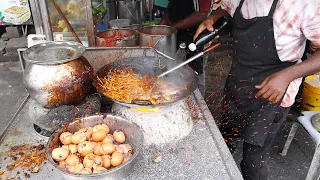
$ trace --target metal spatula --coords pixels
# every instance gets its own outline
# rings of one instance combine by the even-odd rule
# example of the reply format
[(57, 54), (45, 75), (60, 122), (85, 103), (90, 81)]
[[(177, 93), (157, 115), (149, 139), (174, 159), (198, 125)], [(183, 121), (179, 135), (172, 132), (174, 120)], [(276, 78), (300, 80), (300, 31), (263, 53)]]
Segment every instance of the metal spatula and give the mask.
[(183, 62), (176, 66), (164, 72), (157, 76), (159, 78), (164, 76), (176, 70), (185, 65), (202, 56), (208, 52), (217, 48), (221, 45), (221, 43), (218, 43), (214, 44), (207, 48), (202, 52), (199, 53)]

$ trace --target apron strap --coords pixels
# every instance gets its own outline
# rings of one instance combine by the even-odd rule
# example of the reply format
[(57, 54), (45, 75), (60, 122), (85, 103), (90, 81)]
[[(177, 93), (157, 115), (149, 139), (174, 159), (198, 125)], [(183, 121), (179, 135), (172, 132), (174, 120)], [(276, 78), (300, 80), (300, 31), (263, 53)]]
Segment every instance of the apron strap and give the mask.
[(271, 17), (272, 18), (274, 13), (277, 6), (278, 0), (274, 0), (271, 8), (269, 12), (268, 17)]
[(239, 9), (240, 11), (242, 7), (245, 0), (241, 0), (241, 1), (238, 7)]
[(241, 0), (235, 11), (235, 15), (236, 13), (240, 13), (241, 14), (241, 12), (240, 12), (242, 7), (245, 0)]

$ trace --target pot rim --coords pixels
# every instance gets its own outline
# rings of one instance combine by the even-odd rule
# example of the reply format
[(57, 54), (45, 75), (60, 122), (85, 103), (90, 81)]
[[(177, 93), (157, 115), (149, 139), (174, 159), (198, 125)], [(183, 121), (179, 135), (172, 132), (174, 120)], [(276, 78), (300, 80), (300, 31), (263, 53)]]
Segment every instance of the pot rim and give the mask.
[(99, 35), (104, 34), (102, 33), (117, 31), (122, 32), (120, 31), (125, 31), (133, 33), (132, 35), (124, 37), (124, 39), (129, 38), (131, 38), (135, 36), (136, 31), (132, 29), (128, 28), (118, 28), (114, 29), (108, 29), (97, 33), (96, 36), (98, 38), (99, 38), (103, 39), (107, 37), (99, 37)]
[(69, 41), (49, 41), (44, 43), (40, 43), (30, 47), (23, 52), (23, 58), (28, 62), (33, 64), (46, 65), (54, 65), (68, 62), (79, 58), (82, 56), (86, 49), (83, 45), (77, 42)]
[[(148, 36), (163, 37), (171, 36), (177, 33), (178, 32), (177, 29), (171, 26), (163, 25), (147, 25), (149, 26), (144, 26), (139, 29), (139, 34), (142, 34)], [(151, 28), (157, 28), (160, 27), (164, 27), (172, 30), (174, 31), (170, 34), (166, 35), (156, 35), (143, 32), (144, 29)]]

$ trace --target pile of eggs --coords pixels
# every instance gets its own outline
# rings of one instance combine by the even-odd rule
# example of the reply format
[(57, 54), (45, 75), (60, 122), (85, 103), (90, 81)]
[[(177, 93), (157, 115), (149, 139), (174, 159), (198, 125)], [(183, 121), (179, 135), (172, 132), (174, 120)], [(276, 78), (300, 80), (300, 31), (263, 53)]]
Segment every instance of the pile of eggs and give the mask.
[(129, 160), (132, 156), (132, 146), (128, 144), (124, 144), (126, 139), (125, 134), (121, 131), (117, 130), (110, 134), (110, 128), (105, 124), (100, 124), (93, 127), (89, 127), (83, 128), (73, 134), (69, 132), (65, 132), (61, 134), (59, 138), (61, 143), (63, 144), (62, 146), (54, 149), (51, 154), (52, 158), (58, 163), (59, 167), (71, 173), (82, 174), (86, 174), (99, 173), (105, 171), (110, 168), (116, 167)]

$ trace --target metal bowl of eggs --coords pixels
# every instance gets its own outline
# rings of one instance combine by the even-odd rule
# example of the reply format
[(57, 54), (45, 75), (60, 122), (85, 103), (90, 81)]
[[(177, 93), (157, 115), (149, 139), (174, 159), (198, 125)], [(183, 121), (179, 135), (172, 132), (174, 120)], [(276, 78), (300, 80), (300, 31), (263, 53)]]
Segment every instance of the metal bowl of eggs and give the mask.
[(110, 114), (101, 114), (80, 118), (62, 125), (60, 129), (56, 130), (50, 138), (46, 147), (46, 153), (48, 161), (59, 171), (65, 179), (124, 179), (131, 171), (138, 158), (137, 157), (141, 151), (143, 140), (143, 134), (141, 130), (136, 124), (129, 122), (122, 117)]

